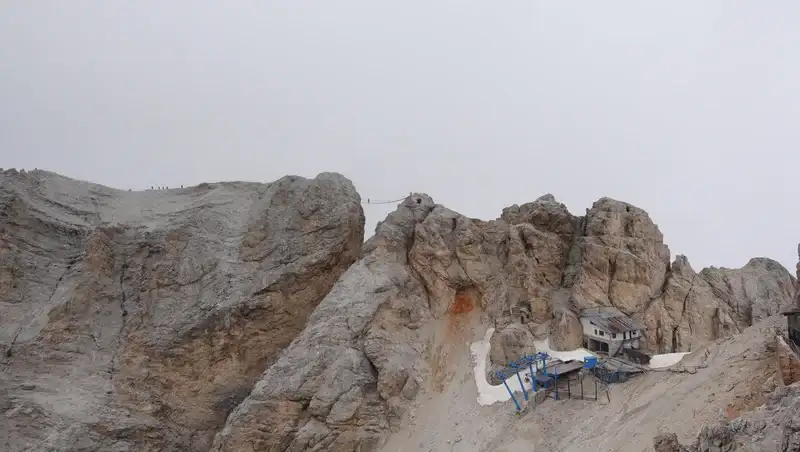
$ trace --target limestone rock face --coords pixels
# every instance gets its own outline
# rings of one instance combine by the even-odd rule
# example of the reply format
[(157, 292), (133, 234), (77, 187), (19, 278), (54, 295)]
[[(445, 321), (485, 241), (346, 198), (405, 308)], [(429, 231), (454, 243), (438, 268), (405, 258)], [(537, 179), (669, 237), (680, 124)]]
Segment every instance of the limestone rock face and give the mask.
[(652, 297), (660, 292), (669, 263), (670, 253), (668, 248), (663, 242), (663, 235), (645, 211), (631, 205), (603, 197), (593, 205), (584, 221), (584, 234), (576, 242), (579, 262), (571, 299), (577, 309), (599, 306), (614, 306), (629, 315), (642, 311)]
[(787, 386), (800, 381), (800, 356), (795, 352), (795, 348), (782, 336), (776, 336), (776, 345), (778, 374), (783, 384)]
[(8, 450), (227, 451), (274, 450), (377, 451), (420, 394), (443, 392), (455, 383), (453, 367), (470, 361), (468, 343), (483, 337), (487, 327), (495, 327), (490, 352), (492, 370), (533, 351), (533, 341), (548, 337), (554, 349), (572, 349), (584, 345), (580, 311), (593, 306), (614, 306), (648, 326), (644, 344), (652, 351), (686, 351), (736, 332), (781, 309), (794, 298), (794, 277), (773, 261), (757, 258), (738, 270), (710, 268), (696, 273), (682, 255), (669, 264), (670, 253), (658, 228), (643, 209), (607, 198), (599, 199), (584, 216), (574, 216), (551, 195), (504, 209), (500, 218), (490, 221), (473, 220), (435, 203), (427, 194), (411, 194), (376, 229), (364, 246), (361, 202), (351, 183), (337, 174), (323, 174), (312, 180), (288, 177), (267, 185), (238, 183), (208, 184), (187, 189), (128, 193), (37, 172), (30, 174), (4, 173), (0, 188), (0, 340), (4, 368), (0, 375), (0, 406), (9, 422), (0, 426)]
[(795, 280), (787, 270), (780, 264), (773, 260), (765, 258), (753, 258), (742, 269), (722, 269), (713, 267), (704, 269), (700, 272), (700, 276), (710, 285), (714, 295), (726, 302), (730, 309), (730, 315), (737, 324), (753, 324), (767, 317), (774, 315), (791, 306), (795, 290)]
[(693, 445), (683, 446), (678, 443), (675, 434), (661, 435), (654, 440), (654, 445), (657, 452), (696, 452), (729, 451), (754, 452), (769, 451), (787, 452), (800, 450), (800, 384), (795, 384), (789, 387), (780, 387), (768, 396), (766, 403), (761, 407), (732, 420), (704, 426)]
[[(572, 350), (584, 342), (578, 313), (586, 306), (611, 305), (654, 324), (650, 346), (680, 350), (715, 339), (747, 325), (757, 317), (732, 317), (736, 307), (753, 302), (764, 303), (764, 314), (778, 308), (769, 304), (765, 294), (785, 300), (783, 272), (762, 260), (738, 271), (723, 272), (733, 288), (727, 298), (716, 297), (711, 283), (696, 275), (682, 256), (669, 267), (669, 252), (657, 227), (642, 209), (605, 198), (597, 202), (586, 217), (574, 217), (550, 195), (525, 205), (508, 207), (497, 221), (472, 220), (435, 203), (427, 195), (415, 194), (406, 199), (376, 230), (376, 235), (366, 243), (360, 260), (347, 271), (311, 317), (305, 330), (263, 375), (249, 396), (232, 414), (214, 442), (214, 452), (246, 450), (377, 450), (388, 431), (399, 422), (409, 404), (420, 392), (441, 391), (451, 383), (448, 371), (463, 344), (481, 337), (487, 325), (496, 327), (490, 351), (492, 370), (533, 351), (533, 339), (550, 336), (552, 347)], [(695, 297), (685, 310), (698, 318), (681, 317), (685, 295), (694, 283), (704, 290), (691, 289)], [(744, 290), (754, 277), (760, 290)]]
[(742, 269), (708, 268), (696, 274), (685, 256), (677, 256), (667, 275), (662, 293), (651, 301), (649, 305), (640, 315), (647, 329), (646, 336), (648, 349), (661, 352), (691, 351), (703, 344), (721, 337), (727, 337), (767, 317), (777, 314), (791, 305), (794, 297), (795, 280), (784, 267), (772, 260), (763, 258), (752, 259)]
[(305, 326), (305, 321), (347, 267), (357, 259), (363, 239), (363, 215), (358, 194), (350, 181), (337, 174), (324, 173), (312, 180), (289, 176), (270, 184), (238, 183), (205, 184), (184, 189), (131, 192), (115, 190), (39, 171), (23, 174), (7, 171), (0, 175), (0, 402), (5, 421), (0, 424), (0, 449), (12, 452), (25, 450), (206, 451), (228, 413), (246, 396), (261, 373)]
[(553, 326), (551, 330), (552, 345), (563, 350), (583, 346), (583, 333), (578, 316), (583, 309), (599, 306), (614, 306), (629, 315), (637, 314), (646, 308), (652, 299), (661, 292), (669, 262), (670, 251), (663, 241), (663, 236), (657, 226), (645, 211), (632, 205), (608, 198), (603, 198), (594, 203), (585, 216), (576, 220), (577, 228), (572, 240), (561, 289), (553, 299)]
[(374, 450), (381, 444), (388, 429), (400, 421), (409, 403), (421, 391), (442, 391), (453, 379), (448, 370), (465, 350), (463, 345), (482, 336), (481, 324), (496, 324), (499, 330), (492, 354), (499, 360), (514, 359), (532, 350), (534, 333), (541, 334), (541, 325), (549, 323), (551, 293), (559, 290), (577, 220), (550, 197), (504, 210), (503, 219), (487, 222), (469, 219), (434, 203), (428, 195), (416, 194), (406, 199), (376, 230), (376, 235), (366, 243), (360, 261), (350, 267), (310, 318), (306, 329), (263, 376), (247, 399), (230, 416), (226, 426), (217, 436), (213, 451), (247, 450), (247, 446), (269, 450)]
[[(365, 244), (362, 258), (347, 270), (311, 316), (307, 327), (263, 375), (247, 398), (231, 414), (224, 429), (218, 434), (212, 451), (271, 450), (303, 451), (308, 450), (374, 450), (379, 446), (391, 420), (402, 413), (393, 413), (393, 407), (401, 407), (415, 396), (423, 382), (422, 375), (431, 371), (423, 361), (425, 335), (419, 327), (432, 319), (426, 291), (409, 264), (409, 252), (414, 246), (415, 229), (419, 228), (434, 208), (430, 197), (417, 195), (409, 198), (378, 227), (375, 235)], [(458, 275), (457, 269), (451, 268), (452, 274)]]

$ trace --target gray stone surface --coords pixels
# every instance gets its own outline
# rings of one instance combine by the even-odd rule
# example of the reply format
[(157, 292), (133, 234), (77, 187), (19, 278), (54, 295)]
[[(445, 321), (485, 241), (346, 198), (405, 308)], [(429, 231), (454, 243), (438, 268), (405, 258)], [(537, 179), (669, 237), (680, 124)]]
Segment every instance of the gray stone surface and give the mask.
[(678, 443), (674, 434), (667, 434), (657, 437), (654, 442), (657, 452), (764, 452), (768, 451), (785, 452), (793, 452), (800, 451), (800, 383), (796, 383), (791, 386), (777, 388), (768, 398), (764, 405), (737, 418), (729, 421), (723, 421), (703, 426), (695, 442), (691, 445), (683, 446)]
[[(606, 198), (597, 201), (585, 217), (574, 217), (550, 194), (528, 204), (506, 208), (496, 221), (473, 220), (434, 203), (427, 195), (413, 194), (383, 222), (365, 246), (360, 262), (350, 267), (308, 321), (308, 327), (264, 374), (246, 400), (233, 412), (214, 442), (214, 452), (248, 450), (377, 450), (403, 418), (409, 405), (421, 393), (444, 393), (452, 382), (453, 359), (475, 331), (496, 326), (491, 351), (493, 369), (532, 350), (533, 339), (550, 336), (552, 346), (570, 349), (583, 344), (578, 312), (587, 306), (612, 305), (651, 324), (656, 322), (646, 344), (672, 351), (685, 350), (739, 331), (764, 315), (775, 312), (793, 296), (788, 271), (768, 260), (756, 259), (741, 270), (707, 270), (707, 289), (687, 298), (684, 282), (695, 276), (684, 257), (669, 266), (669, 252), (656, 225), (642, 209)], [(754, 316), (735, 315), (751, 304)]]
[(708, 342), (735, 334), (765, 318), (779, 313), (792, 305), (795, 294), (796, 280), (784, 267), (771, 259), (753, 258), (741, 269), (731, 269), (711, 267), (696, 273), (691, 267), (686, 257), (678, 255), (666, 275), (663, 292), (651, 300), (647, 308), (639, 314), (647, 329), (647, 347), (656, 352), (691, 351)]
[[(117, 451), (205, 451), (228, 414), (250, 391), (257, 378), (304, 327), (306, 319), (345, 269), (358, 257), (363, 240), (363, 215), (359, 196), (351, 183), (341, 175), (325, 173), (312, 180), (289, 176), (270, 184), (240, 183), (203, 184), (183, 189), (133, 192), (115, 190), (42, 171), (23, 173), (8, 170), (0, 174), (0, 407), (0, 451), (112, 450)], [(347, 409), (344, 405), (336, 411), (341, 418)]]
[(374, 450), (388, 431), (390, 416), (388, 405), (393, 399), (415, 397), (414, 369), (423, 352), (413, 326), (430, 318), (425, 290), (408, 266), (408, 250), (412, 245), (415, 229), (434, 208), (429, 196), (417, 195), (409, 198), (378, 227), (376, 234), (365, 244), (362, 258), (348, 269), (312, 315), (305, 330), (264, 374), (245, 401), (231, 413), (226, 426), (217, 436), (213, 451), (262, 450)]
[(271, 184), (225, 183), (171, 190), (123, 192), (46, 173), (5, 171), (0, 176), (0, 348), (0, 406), (8, 422), (0, 426), (6, 450), (227, 451), (369, 451), (381, 448), (390, 432), (401, 428), (411, 407), (423, 396), (451, 394), (468, 370), (468, 344), (491, 326), (496, 328), (490, 350), (493, 369), (532, 350), (533, 340), (550, 337), (553, 348), (570, 349), (583, 345), (579, 311), (596, 305), (612, 305), (647, 324), (646, 346), (653, 352), (687, 351), (738, 332), (792, 302), (795, 280), (783, 267), (768, 259), (754, 259), (741, 269), (705, 269), (697, 274), (682, 255), (672, 263), (660, 230), (643, 209), (607, 198), (599, 199), (584, 216), (574, 216), (551, 195), (504, 209), (500, 218), (490, 221), (473, 220), (435, 203), (427, 194), (412, 194), (376, 228), (376, 234), (363, 244), (363, 217), (357, 192), (343, 176), (325, 173), (312, 180), (288, 176)]

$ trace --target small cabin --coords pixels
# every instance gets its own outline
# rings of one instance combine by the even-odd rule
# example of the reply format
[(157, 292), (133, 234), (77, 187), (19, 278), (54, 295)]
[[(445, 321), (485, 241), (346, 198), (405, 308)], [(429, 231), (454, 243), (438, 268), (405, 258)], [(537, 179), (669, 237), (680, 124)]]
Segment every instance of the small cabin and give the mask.
[(782, 314), (787, 317), (788, 327), (788, 339), (792, 341), (796, 345), (800, 348), (800, 308), (796, 308), (782, 313)]
[(611, 357), (615, 355), (622, 349), (640, 349), (640, 338), (644, 336), (645, 327), (632, 319), (614, 307), (599, 307), (584, 310), (581, 316), (581, 320), (584, 336), (584, 345), (589, 350), (608, 353)]

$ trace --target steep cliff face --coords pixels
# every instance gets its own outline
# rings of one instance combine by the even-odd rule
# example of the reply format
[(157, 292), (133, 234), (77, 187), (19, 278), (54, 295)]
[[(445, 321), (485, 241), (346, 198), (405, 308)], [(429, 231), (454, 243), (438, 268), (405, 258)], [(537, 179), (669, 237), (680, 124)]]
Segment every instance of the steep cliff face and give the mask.
[(357, 192), (349, 181), (338, 174), (322, 174), (312, 180), (289, 176), (270, 184), (236, 183), (209, 184), (178, 190), (124, 192), (65, 178), (46, 172), (18, 173), (12, 170), (0, 174), (0, 352), (0, 406), (6, 414), (0, 430), (0, 449), (11, 451), (32, 450), (205, 451), (228, 414), (249, 392), (257, 378), (305, 326), (305, 321), (345, 269), (357, 259), (363, 239), (363, 214)]
[(550, 337), (552, 347), (570, 349), (582, 345), (581, 309), (611, 305), (647, 324), (646, 346), (653, 351), (686, 351), (736, 332), (792, 303), (795, 280), (778, 263), (756, 258), (739, 270), (710, 268), (696, 274), (683, 255), (670, 264), (670, 253), (658, 228), (643, 209), (607, 198), (599, 199), (584, 216), (574, 216), (551, 195), (505, 209), (495, 221), (473, 220), (434, 203), (428, 195), (412, 194), (376, 228), (376, 234), (363, 245), (363, 214), (353, 184), (337, 174), (323, 174), (312, 180), (288, 177), (270, 184), (224, 183), (168, 191), (122, 192), (41, 172), (26, 174), (4, 172), (0, 181), (0, 360), (0, 407), (9, 421), (0, 427), (7, 450), (109, 450), (124, 451), (377, 450), (419, 394), (444, 391), (453, 383), (453, 363), (470, 359), (465, 345), (495, 326), (490, 357), (497, 366), (533, 350), (533, 340)]
[[(549, 194), (530, 204), (505, 209), (500, 219), (493, 221), (472, 220), (434, 203), (427, 195), (415, 194), (405, 200), (377, 229), (360, 260), (346, 272), (310, 318), (307, 328), (263, 375), (251, 394), (232, 414), (214, 442), (214, 452), (248, 450), (377, 450), (390, 430), (398, 425), (411, 401), (421, 392), (442, 392), (453, 381), (446, 370), (461, 348), (489, 325), (496, 326), (490, 357), (498, 365), (533, 350), (533, 338), (550, 336), (554, 345), (569, 348), (581, 345), (580, 309), (610, 304), (653, 325), (646, 342), (654, 348), (683, 350), (734, 332), (766, 314), (775, 312), (792, 298), (791, 279), (786, 270), (769, 260), (755, 260), (740, 270), (707, 270), (696, 276), (683, 256), (670, 266), (668, 250), (656, 225), (642, 209), (605, 198), (594, 204), (585, 217), (574, 217)], [(743, 307), (758, 304), (746, 314)]]
[(752, 259), (742, 269), (707, 268), (698, 273), (692, 270), (685, 256), (678, 256), (667, 275), (663, 293), (655, 299), (641, 315), (647, 328), (647, 344), (649, 349), (660, 352), (690, 351), (705, 343), (740, 332), (744, 328), (773, 315), (792, 305), (795, 289), (795, 280), (784, 267), (772, 260), (763, 258)]

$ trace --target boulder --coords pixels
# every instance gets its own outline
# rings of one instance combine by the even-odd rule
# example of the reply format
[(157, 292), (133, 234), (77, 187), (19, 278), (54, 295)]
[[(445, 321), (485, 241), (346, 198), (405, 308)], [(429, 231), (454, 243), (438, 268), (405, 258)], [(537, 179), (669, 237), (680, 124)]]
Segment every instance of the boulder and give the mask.
[(513, 361), (518, 361), (521, 357), (531, 354), (535, 349), (534, 342), (534, 338), (530, 330), (523, 325), (514, 323), (495, 331), (490, 340), (490, 359), (492, 364), (496, 366), (504, 366)]
[(676, 433), (667, 433), (659, 435), (654, 438), (654, 446), (655, 452), (690, 452), (690, 450), (679, 443)]

